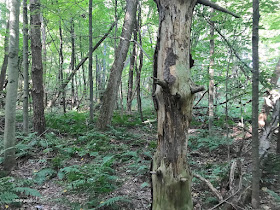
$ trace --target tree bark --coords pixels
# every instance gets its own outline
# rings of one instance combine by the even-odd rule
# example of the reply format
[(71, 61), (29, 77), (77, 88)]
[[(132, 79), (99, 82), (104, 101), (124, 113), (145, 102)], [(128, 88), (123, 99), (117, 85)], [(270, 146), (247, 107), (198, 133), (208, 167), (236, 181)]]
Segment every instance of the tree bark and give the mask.
[[(63, 77), (64, 79), (63, 70), (63, 65), (64, 61), (63, 52), (63, 38), (62, 34), (61, 19), (59, 22), (59, 38), (60, 42), (59, 55), (59, 78), (58, 76), (60, 86), (64, 85), (63, 84)], [(66, 113), (66, 101), (65, 97), (66, 99), (65, 87), (61, 90), (62, 92), (62, 100), (63, 112)]]
[[(71, 52), (72, 50), (71, 55), (71, 68), (72, 72), (74, 71), (75, 67), (75, 38), (74, 21), (72, 17), (71, 22)], [(76, 104), (75, 87), (75, 80), (76, 76), (72, 78), (71, 89), (71, 109), (73, 109), (74, 108)], [(76, 91), (78, 91), (77, 89)]]
[(259, 145), (258, 124), (258, 120), (259, 90), (259, 56), (258, 52), (259, 36), (259, 31), (258, 33), (259, 25), (259, 0), (253, 0), (253, 15), (252, 38), (252, 52), (253, 66), (252, 89), (252, 162), (253, 166), (252, 167), (252, 205), (255, 209), (259, 208), (260, 203), (259, 194), (260, 171), (259, 160)]
[(142, 110), (141, 95), (141, 73), (143, 65), (143, 54), (142, 43), (141, 26), (142, 28), (141, 19), (141, 5), (139, 1), (138, 6), (138, 13), (137, 28), (139, 39), (139, 43), (141, 47), (140, 46), (139, 61), (139, 66), (136, 72), (136, 76), (137, 84), (136, 82), (137, 99), (138, 111), (140, 115), (140, 118), (142, 122), (144, 121), (143, 116)]
[(34, 130), (38, 135), (42, 135), (44, 133), (45, 129), (44, 103), (44, 98), (43, 75), (42, 54), (41, 31), (40, 8), (40, 0), (30, 0), (30, 9), (31, 41), (32, 63), (32, 82), (33, 86), (32, 90), (33, 106), (33, 122)]
[(102, 99), (102, 103), (99, 117), (97, 125), (99, 129), (105, 129), (107, 125), (110, 125), (117, 96), (118, 90), (120, 84), (122, 72), (124, 64), (127, 54), (130, 43), (131, 33), (132, 33), (133, 25), (136, 15), (136, 10), (137, 0), (127, 0), (127, 6), (125, 18), (123, 27), (120, 41), (115, 58), (111, 71), (107, 87), (105, 91)]
[(192, 16), (196, 0), (176, 0), (172, 1), (166, 0), (156, 0), (157, 5), (159, 12), (159, 30), (157, 44), (154, 56), (154, 80), (155, 86), (154, 101), (157, 112), (158, 120), (158, 146), (153, 159), (152, 183), (153, 189), (153, 197), (152, 210), (189, 210), (193, 209), (191, 194), (191, 182), (192, 176), (186, 158), (187, 152), (188, 130), (192, 114), (192, 108), (194, 96), (192, 92), (193, 86), (191, 82), (190, 65), (189, 59)]
[(5, 119), (4, 142), (4, 160), (3, 164), (5, 170), (10, 171), (14, 167), (16, 162), (15, 155), (15, 142), (16, 136), (15, 138), (16, 107), (17, 98), (18, 78), (18, 62), (19, 40), (19, 14), (20, 0), (10, 0), (10, 18), (9, 23), (10, 21), (9, 34), (9, 46), (8, 69), (8, 83), (6, 100), (5, 115)]
[(23, 130), (25, 134), (28, 134), (29, 127), (28, 116), (28, 106), (29, 86), (29, 75), (28, 70), (29, 72), (28, 55), (28, 25), (27, 6), (27, 0), (24, 0), (23, 3), (23, 67), (24, 85), (23, 104)]
[[(209, 129), (209, 134), (211, 135), (213, 125), (214, 115), (214, 66), (214, 46), (215, 48), (214, 39), (214, 22), (212, 21), (210, 21), (210, 37), (211, 35), (210, 42), (210, 56), (209, 75), (209, 114), (209, 123), (208, 121)], [(211, 9), (211, 16), (213, 15), (214, 11), (214, 9)]]
[(90, 110), (90, 120), (92, 123), (93, 119), (93, 85), (92, 68), (92, 61), (93, 63), (92, 54), (92, 21), (92, 0), (89, 0), (89, 65), (88, 69), (89, 73), (89, 80), (90, 98), (90, 102), (89, 106)]
[(8, 58), (9, 54), (8, 56), (9, 46), (9, 19), (6, 24), (6, 33), (4, 41), (4, 50), (5, 52), (3, 62), (1, 69), (0, 80), (0, 91), (3, 91), (4, 87), (5, 79), (6, 78), (6, 74), (8, 63)]
[[(130, 113), (131, 113), (131, 109), (133, 97), (133, 75), (135, 65), (137, 65), (136, 60), (136, 44), (137, 43), (133, 42), (133, 47), (131, 56), (130, 61), (129, 75), (128, 82), (127, 102), (127, 112)], [(137, 41), (136, 21), (136, 19), (135, 18), (134, 27), (135, 25), (133, 33), (134, 35), (134, 41)]]

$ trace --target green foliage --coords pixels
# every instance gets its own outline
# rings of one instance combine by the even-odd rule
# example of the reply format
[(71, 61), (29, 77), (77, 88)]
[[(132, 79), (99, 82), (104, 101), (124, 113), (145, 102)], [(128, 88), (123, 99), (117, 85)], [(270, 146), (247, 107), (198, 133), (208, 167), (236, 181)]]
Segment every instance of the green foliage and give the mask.
[(104, 193), (112, 191), (116, 186), (116, 182), (117, 178), (114, 174), (114, 169), (111, 167), (114, 161), (114, 156), (106, 156), (97, 163), (86, 164), (82, 165), (75, 165), (67, 167), (60, 169), (59, 173), (59, 178), (65, 178), (68, 184), (67, 186), (69, 190), (74, 190), (93, 193)]
[(112, 124), (115, 125), (128, 127), (132, 127), (137, 125), (141, 125), (141, 120), (138, 116), (132, 115), (121, 115), (120, 113), (116, 112), (114, 112), (114, 115), (112, 120)]
[(55, 113), (51, 114), (47, 114), (46, 117), (47, 126), (53, 129), (57, 130), (61, 133), (69, 135), (75, 135), (82, 134), (87, 131), (86, 121), (87, 117), (87, 113), (81, 113), (74, 111), (70, 112), (65, 113), (67, 114), (59, 114)]
[(200, 129), (200, 133), (198, 135), (194, 136), (190, 136), (189, 141), (189, 147), (193, 150), (205, 149), (210, 151), (210, 152), (217, 149), (221, 146), (232, 144), (233, 139), (227, 138), (218, 134), (215, 135), (217, 136), (208, 136), (207, 131), (201, 130)]
[(34, 181), (39, 184), (42, 184), (46, 181), (52, 178), (56, 175), (56, 171), (54, 169), (50, 168), (43, 168), (43, 169), (37, 172), (35, 172)]
[(20, 180), (16, 180), (16, 179), (12, 177), (6, 176), (7, 177), (0, 178), (0, 190), (1, 188), (0, 197), (0, 205), (9, 204), (16, 202), (20, 197), (22, 195), (29, 196), (40, 197), (41, 196), (39, 192), (37, 190), (29, 188), (30, 187), (25, 187), (23, 186), (27, 183), (25, 182)]
[(95, 208), (97, 209), (106, 207), (110, 207), (108, 206), (112, 207), (113, 205), (117, 205), (117, 203), (130, 203), (130, 201), (127, 197), (119, 196), (115, 196), (117, 197), (113, 197), (99, 203), (101, 204), (97, 207)]
[(279, 207), (280, 205), (280, 196), (278, 194), (271, 190), (266, 188), (262, 188), (264, 189), (262, 190), (266, 192), (274, 198), (278, 205)]

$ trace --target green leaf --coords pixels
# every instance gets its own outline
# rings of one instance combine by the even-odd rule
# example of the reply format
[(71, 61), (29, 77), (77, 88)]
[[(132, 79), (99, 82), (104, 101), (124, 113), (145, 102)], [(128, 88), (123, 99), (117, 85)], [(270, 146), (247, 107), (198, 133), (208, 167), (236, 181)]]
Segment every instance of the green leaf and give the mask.
[(41, 196), (41, 194), (35, 189), (34, 189), (27, 187), (16, 187), (15, 190), (17, 192), (23, 193), (28, 196), (42, 197)]

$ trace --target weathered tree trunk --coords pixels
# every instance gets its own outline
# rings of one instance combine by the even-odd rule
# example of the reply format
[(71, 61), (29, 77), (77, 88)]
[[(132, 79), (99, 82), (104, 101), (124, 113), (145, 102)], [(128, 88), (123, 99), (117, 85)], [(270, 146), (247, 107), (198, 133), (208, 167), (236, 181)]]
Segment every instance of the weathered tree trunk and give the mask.
[(5, 51), (3, 63), (1, 68), (0, 81), (0, 91), (3, 91), (5, 81), (6, 77), (6, 73), (8, 64), (8, 58), (9, 54), (8, 56), (9, 46), (9, 19), (6, 24), (6, 33), (4, 41), (4, 49)]
[(137, 0), (127, 0), (127, 6), (125, 18), (123, 27), (120, 41), (115, 58), (111, 71), (107, 87), (105, 91), (102, 99), (102, 103), (99, 117), (97, 125), (99, 129), (105, 129), (107, 125), (110, 125), (117, 96), (118, 90), (120, 84), (122, 72), (124, 64), (127, 54), (130, 43), (131, 33), (132, 33), (133, 25), (136, 15), (136, 10)]
[(28, 25), (27, 6), (27, 0), (24, 0), (23, 3), (23, 68), (24, 84), (23, 103), (23, 130), (25, 134), (28, 134), (29, 127), (28, 116), (28, 106), (29, 86), (29, 75), (28, 71), (29, 66), (28, 61)]
[(258, 120), (259, 90), (259, 56), (258, 52), (259, 36), (259, 0), (253, 0), (253, 15), (252, 38), (252, 52), (253, 66), (252, 89), (252, 166), (252, 204), (253, 208), (258, 209), (260, 204), (259, 191), (260, 174), (259, 157), (259, 145), (258, 124)]
[(197, 92), (191, 82), (189, 57), (190, 47), (190, 33), (193, 10), (197, 0), (175, 0), (171, 1), (167, 0), (156, 0), (159, 12), (159, 31), (157, 45), (154, 60), (154, 74), (156, 86), (155, 96), (154, 100), (158, 117), (158, 147), (153, 159), (152, 183), (153, 187), (153, 197), (152, 210), (189, 210), (193, 209), (191, 194), (191, 182), (192, 176), (186, 158), (187, 153), (188, 131), (192, 113), (193, 98), (193, 94)]
[[(260, 157), (264, 155), (269, 150), (270, 146), (270, 138), (273, 130), (276, 129), (277, 123), (274, 123), (276, 119), (272, 118), (278, 116), (278, 107), (280, 95), (277, 89), (278, 89), (279, 83), (278, 81), (280, 76), (280, 59), (279, 59), (270, 81), (270, 82), (273, 87), (273, 89), (271, 89), (266, 97), (264, 97), (264, 102), (262, 106), (262, 110), (259, 114), (258, 120), (258, 124), (260, 128), (263, 128), (263, 132), (262, 132), (260, 137), (259, 138), (260, 143), (259, 148), (259, 153)], [(271, 111), (272, 109), (273, 111), (272, 117), (268, 117)]]
[[(209, 129), (209, 133), (211, 136), (212, 126), (213, 128), (214, 112), (214, 46), (215, 48), (214, 41), (214, 23), (212, 20), (210, 23), (210, 37), (211, 35), (210, 42), (210, 56), (209, 75), (209, 114), (209, 123), (208, 121)], [(214, 9), (211, 9), (211, 15), (213, 15), (214, 11)]]
[(5, 170), (10, 171), (14, 166), (16, 162), (15, 157), (15, 131), (16, 113), (15, 115), (16, 109), (17, 96), (18, 80), (18, 61), (19, 39), (19, 14), (20, 0), (10, 0), (10, 18), (9, 23), (10, 21), (9, 34), (9, 46), (8, 69), (8, 83), (6, 100), (5, 115), (5, 119), (4, 142), (4, 162), (3, 162)]
[(33, 106), (33, 121), (34, 131), (39, 135), (43, 134), (45, 130), (45, 126), (44, 105), (44, 97), (43, 76), (42, 53), (41, 35), (41, 31), (40, 8), (40, 0), (30, 0), (30, 10), (31, 40), (32, 62), (32, 82), (33, 86), (32, 90)]
[(90, 120), (92, 123), (93, 119), (93, 85), (92, 68), (92, 61), (93, 63), (92, 54), (92, 21), (92, 0), (89, 0), (89, 64), (88, 68), (89, 76), (89, 80), (90, 98), (90, 102), (89, 106), (90, 110)]

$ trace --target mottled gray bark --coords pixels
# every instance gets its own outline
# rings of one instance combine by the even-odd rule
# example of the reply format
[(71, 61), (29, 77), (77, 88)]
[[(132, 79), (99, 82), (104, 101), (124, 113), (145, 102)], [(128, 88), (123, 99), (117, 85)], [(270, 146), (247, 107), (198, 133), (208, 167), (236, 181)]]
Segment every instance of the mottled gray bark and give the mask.
[(19, 39), (19, 14), (20, 0), (10, 0), (10, 18), (9, 23), (10, 21), (9, 34), (9, 46), (8, 69), (8, 83), (6, 100), (5, 115), (5, 119), (4, 142), (4, 160), (3, 164), (5, 170), (10, 171), (14, 166), (16, 162), (15, 155), (15, 133), (16, 113), (15, 115), (16, 109), (17, 96), (18, 82), (18, 61)]
[(191, 27), (193, 12), (196, 0), (176, 0), (172, 1), (166, 0), (156, 0), (159, 12), (159, 29), (157, 45), (154, 57), (154, 69), (155, 85), (154, 102), (158, 117), (158, 146), (153, 159), (152, 175), (153, 197), (152, 210), (192, 210), (193, 206), (191, 196), (191, 182), (192, 176), (186, 159), (187, 153), (188, 130), (192, 114), (192, 108), (194, 96), (193, 92), (195, 92), (191, 81), (190, 64), (189, 60)]

